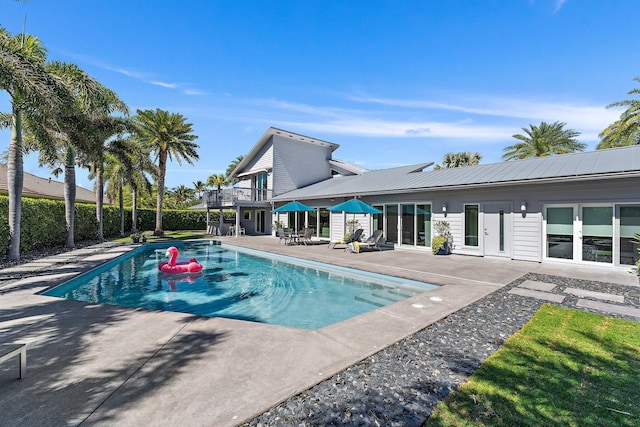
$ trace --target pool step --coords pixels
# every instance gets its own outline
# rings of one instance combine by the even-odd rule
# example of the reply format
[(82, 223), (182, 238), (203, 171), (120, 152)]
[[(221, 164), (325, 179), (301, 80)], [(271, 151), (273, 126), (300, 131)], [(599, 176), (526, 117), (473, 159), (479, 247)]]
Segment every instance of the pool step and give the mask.
[(382, 307), (405, 299), (414, 295), (409, 292), (403, 292), (397, 289), (380, 289), (358, 295), (354, 299), (357, 301), (365, 302), (375, 306)]

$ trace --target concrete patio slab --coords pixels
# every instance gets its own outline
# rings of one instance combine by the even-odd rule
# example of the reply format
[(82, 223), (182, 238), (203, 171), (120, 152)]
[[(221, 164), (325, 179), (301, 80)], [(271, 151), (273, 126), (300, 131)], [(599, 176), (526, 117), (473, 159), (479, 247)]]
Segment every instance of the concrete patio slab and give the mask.
[(89, 425), (234, 425), (250, 419), (278, 403), (494, 291), (529, 272), (580, 278), (638, 286), (638, 278), (623, 270), (551, 265), (459, 256), (436, 257), (425, 251), (387, 251), (350, 254), (320, 246), (286, 246), (277, 244), (277, 237), (248, 237), (219, 239), (226, 243), (332, 264), (438, 284), (442, 287), (315, 331), (218, 318), (204, 318), (178, 313), (160, 312), (70, 301), (39, 295), (41, 291), (131, 249), (133, 245), (108, 245), (75, 252), (80, 258), (66, 254), (13, 270), (31, 277), (0, 283), (0, 331), (3, 341), (29, 343), (29, 375), (21, 380), (15, 378), (15, 371), (0, 365), (0, 425), (73, 425), (83, 422)]

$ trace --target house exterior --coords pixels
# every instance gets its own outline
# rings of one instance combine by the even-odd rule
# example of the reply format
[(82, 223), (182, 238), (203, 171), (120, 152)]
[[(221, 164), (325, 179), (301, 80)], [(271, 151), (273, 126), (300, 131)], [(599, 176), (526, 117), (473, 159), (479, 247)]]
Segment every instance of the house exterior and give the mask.
[[(324, 164), (320, 168), (320, 155), (313, 157), (299, 153), (278, 153), (281, 135), (273, 134), (275, 144), (262, 144), (260, 155), (248, 156), (237, 169), (238, 178), (265, 171), (267, 180), (264, 210), (265, 219), (271, 215), (270, 210), (294, 199), (317, 209), (313, 212), (272, 217), (288, 226), (297, 214), (299, 224), (314, 228), (316, 238), (339, 239), (354, 220), (367, 236), (377, 230), (383, 230), (385, 240), (399, 249), (430, 250), (435, 221), (448, 221), (453, 241), (453, 252), (460, 254), (542, 262), (549, 261), (629, 268), (638, 259), (637, 246), (632, 240), (634, 233), (640, 233), (640, 146), (635, 146), (450, 169), (426, 170), (433, 163), (424, 163), (382, 170), (350, 170), (344, 174), (332, 173), (330, 155), (338, 146), (330, 143), (313, 149), (326, 148)], [(327, 208), (353, 197), (357, 197), (381, 210), (382, 214), (356, 215), (328, 211)], [(296, 151), (300, 144), (294, 135), (280, 147), (287, 151)], [(261, 165), (257, 164), (270, 158), (271, 166)], [(264, 222), (263, 232), (269, 232), (268, 221)], [(308, 169), (309, 177), (303, 178)]]
[[(340, 145), (271, 127), (263, 135), (233, 171), (232, 178), (237, 181), (233, 188), (210, 191), (205, 194), (203, 201), (208, 210), (215, 209), (236, 209), (236, 230), (244, 229), (247, 234), (271, 234), (273, 221), (272, 213), (275, 197), (306, 186), (326, 180), (336, 175), (351, 175), (364, 172), (366, 170), (332, 158), (332, 154)], [(223, 227), (210, 228), (224, 234)], [(281, 221), (288, 226), (288, 218), (282, 217)], [(295, 221), (291, 215), (291, 225)]]
[[(42, 178), (24, 171), (23, 178), (23, 197), (57, 199), (64, 200), (64, 183), (47, 178)], [(95, 203), (96, 198), (94, 192), (80, 186), (76, 186), (76, 202), (85, 203)], [(7, 178), (7, 167), (5, 163), (0, 163), (0, 194), (8, 195)]]

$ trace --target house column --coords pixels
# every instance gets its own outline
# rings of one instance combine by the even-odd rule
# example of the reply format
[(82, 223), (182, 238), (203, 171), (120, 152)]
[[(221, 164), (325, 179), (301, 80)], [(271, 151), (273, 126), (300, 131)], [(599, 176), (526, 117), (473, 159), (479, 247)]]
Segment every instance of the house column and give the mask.
[(240, 215), (241, 211), (240, 206), (238, 206), (237, 205), (236, 210), (235, 231), (235, 236), (238, 237), (240, 232)]

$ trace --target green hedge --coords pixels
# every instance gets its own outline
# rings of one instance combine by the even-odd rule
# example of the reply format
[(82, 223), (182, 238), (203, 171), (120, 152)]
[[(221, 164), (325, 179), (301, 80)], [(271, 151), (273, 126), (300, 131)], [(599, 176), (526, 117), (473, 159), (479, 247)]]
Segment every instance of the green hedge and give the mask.
[[(66, 233), (65, 210), (64, 201), (56, 200), (23, 198), (22, 203), (21, 228), (21, 239), (20, 248), (21, 252), (48, 247), (60, 246), (65, 244)], [(206, 226), (206, 211), (176, 210), (163, 210), (163, 229), (167, 231), (184, 230), (204, 230)], [(75, 204), (75, 215), (74, 238), (78, 241), (95, 239), (97, 234), (96, 217), (96, 209), (94, 204)], [(116, 237), (120, 235), (120, 212), (117, 206), (105, 205), (103, 211), (103, 233), (105, 238)], [(7, 254), (9, 247), (8, 203), (8, 196), (0, 196), (0, 253)], [(138, 209), (139, 231), (155, 230), (155, 209)], [(125, 208), (125, 232), (130, 231), (132, 227), (131, 210)]]

